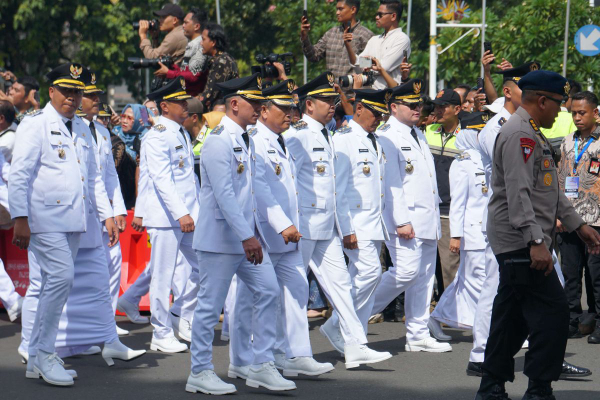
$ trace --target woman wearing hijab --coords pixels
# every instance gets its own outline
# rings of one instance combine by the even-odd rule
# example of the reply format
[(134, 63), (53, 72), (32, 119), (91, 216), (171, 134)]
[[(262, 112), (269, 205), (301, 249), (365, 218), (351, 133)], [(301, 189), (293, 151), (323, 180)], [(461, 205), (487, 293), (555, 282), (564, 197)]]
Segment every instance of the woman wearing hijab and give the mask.
[(138, 104), (127, 104), (121, 114), (121, 125), (114, 128), (113, 133), (121, 138), (126, 147), (127, 154), (135, 161), (138, 153), (135, 149), (136, 145), (139, 150), (139, 143), (151, 125), (150, 122), (144, 123), (142, 116), (143, 111), (148, 116), (152, 115), (150, 111), (145, 106)]

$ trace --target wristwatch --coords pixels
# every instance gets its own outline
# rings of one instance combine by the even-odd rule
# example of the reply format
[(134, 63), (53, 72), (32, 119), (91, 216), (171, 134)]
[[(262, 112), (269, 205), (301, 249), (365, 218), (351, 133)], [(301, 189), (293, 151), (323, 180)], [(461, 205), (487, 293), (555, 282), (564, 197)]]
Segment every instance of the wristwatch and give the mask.
[(541, 245), (544, 241), (544, 239), (533, 239), (535, 240), (531, 240), (529, 243), (530, 246), (537, 245)]

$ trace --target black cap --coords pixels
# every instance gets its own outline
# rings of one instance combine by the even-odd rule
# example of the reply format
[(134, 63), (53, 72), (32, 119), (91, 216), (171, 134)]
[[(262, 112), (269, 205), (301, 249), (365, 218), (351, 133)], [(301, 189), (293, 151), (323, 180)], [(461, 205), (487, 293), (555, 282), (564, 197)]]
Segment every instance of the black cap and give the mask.
[(178, 19), (182, 21), (184, 19), (185, 15), (183, 11), (180, 6), (175, 4), (170, 3), (166, 3), (161, 10), (157, 11), (154, 12), (154, 15), (161, 17), (165, 17), (170, 15), (173, 16), (177, 17)]
[(266, 88), (262, 90), (262, 95), (265, 99), (273, 102), (278, 105), (283, 106), (294, 106), (295, 102), (293, 97), (293, 93), (295, 86), (295, 82), (291, 79), (283, 81), (276, 85)]
[(432, 100), (432, 103), (436, 105), (452, 105), (459, 106), (462, 104), (461, 99), (459, 94), (451, 88), (446, 88), (441, 91), (436, 97), (436, 98)]
[(87, 73), (83, 75), (83, 77), (82, 78), (85, 86), (84, 89), (84, 94), (92, 94), (96, 93), (98, 94), (102, 94), (105, 92), (97, 87), (96, 84), (96, 78), (95, 74), (91, 69), (87, 68)]
[(217, 84), (218, 89), (222, 92), (224, 99), (234, 96), (240, 96), (248, 100), (260, 101), (264, 100), (262, 93), (262, 79), (259, 73), (252, 74), (254, 75), (234, 79)]
[(416, 103), (421, 102), (421, 93), (423, 86), (422, 80), (418, 79), (412, 79), (401, 85), (395, 87), (392, 91), (392, 95), (390, 101), (401, 101), (407, 103)]
[(518, 85), (521, 90), (538, 90), (558, 94), (562, 96), (568, 96), (571, 88), (566, 78), (559, 74), (551, 71), (541, 70), (537, 70), (529, 73), (519, 81)]
[(340, 95), (334, 90), (335, 80), (334, 74), (328, 71), (323, 73), (311, 81), (302, 86), (298, 88), (295, 92), (298, 96), (300, 101), (304, 100), (307, 96), (316, 97), (336, 97)]
[(373, 89), (355, 89), (355, 103), (361, 102), (363, 104), (368, 108), (384, 114), (389, 114), (387, 104), (390, 100), (392, 96), (392, 90), (388, 89), (375, 90)]
[(460, 121), (461, 125), (461, 129), (471, 129), (479, 131), (483, 129), (489, 120), (489, 114), (486, 112), (473, 112), (471, 113), (467, 113)]
[(99, 117), (111, 117), (112, 115), (111, 109), (109, 107), (106, 103), (101, 102), (99, 106), (99, 113), (96, 115)]
[(171, 101), (186, 100), (192, 97), (186, 93), (185, 81), (183, 77), (179, 77), (172, 80), (164, 86), (158, 89), (153, 92), (148, 94), (148, 99), (158, 102), (161, 101)]
[(53, 69), (53, 70), (46, 74), (46, 77), (52, 86), (57, 86), (65, 88), (84, 90), (85, 85), (84, 82), (84, 76), (90, 73), (81, 64), (75, 63), (66, 63), (68, 64), (63, 64)]
[(518, 83), (520, 79), (528, 73), (532, 71), (536, 71), (541, 68), (540, 64), (534, 61), (532, 62), (528, 62), (522, 65), (517, 67), (495, 72), (493, 73), (498, 74), (502, 74), (504, 78), (503, 81), (505, 82), (510, 80), (511, 81)]

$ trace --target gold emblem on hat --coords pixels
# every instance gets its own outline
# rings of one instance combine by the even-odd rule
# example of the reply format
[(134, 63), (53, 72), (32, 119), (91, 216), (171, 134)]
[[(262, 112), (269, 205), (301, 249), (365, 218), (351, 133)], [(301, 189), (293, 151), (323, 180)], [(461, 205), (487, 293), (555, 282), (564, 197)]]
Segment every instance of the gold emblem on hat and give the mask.
[(366, 164), (363, 168), (363, 173), (366, 175), (370, 173), (370, 171), (371, 171), (369, 166), (367, 165)]
[(183, 90), (186, 90), (185, 80), (182, 76), (180, 79), (180, 83)]
[(66, 154), (64, 150), (64, 149), (60, 148), (62, 149), (58, 149), (58, 155), (60, 159), (65, 159)]
[(420, 94), (422, 86), (422, 83), (420, 82), (415, 82), (413, 85), (414, 93), (416, 94)]
[(293, 93), (294, 87), (295, 85), (293, 80), (289, 80), (287, 84), (288, 88), (288, 92), (291, 94)]
[(78, 68), (75, 64), (72, 64), (70, 67), (70, 74), (73, 79), (78, 79), (81, 75), (83, 71), (83, 67), (79, 66)]
[(257, 79), (257, 83), (258, 89), (262, 90), (262, 80), (261, 76), (258, 76)]
[(484, 194), (488, 193), (489, 189), (488, 189), (487, 185), (484, 184), (482, 187), (482, 193)]
[(237, 172), (239, 174), (241, 174), (244, 170), (245, 169), (244, 164), (240, 163), (239, 165), (238, 163)]
[(91, 84), (94, 85), (96, 84), (96, 80), (95, 73), (91, 73)]
[(530, 67), (530, 71), (534, 71), (539, 70), (539, 64), (535, 63), (533, 63)]
[(565, 93), (567, 95), (569, 94), (571, 89), (570, 85), (571, 84), (567, 81), (564, 87)]
[(328, 73), (327, 76), (328, 81), (330, 86), (333, 87), (334, 87), (335, 81), (334, 75), (332, 73)]
[(318, 165), (317, 167), (317, 171), (320, 175), (321, 174), (325, 172), (325, 166), (321, 165)]
[(388, 104), (392, 97), (392, 92), (390, 91), (388, 91), (385, 95), (385, 100), (386, 104), (387, 102)]
[(281, 173), (281, 167), (278, 163), (278, 165), (276, 165), (275, 170), (276, 175), (280, 175)]
[(407, 161), (407, 164), (405, 168), (405, 171), (410, 174), (411, 173), (414, 171), (414, 167), (411, 162), (409, 158)]

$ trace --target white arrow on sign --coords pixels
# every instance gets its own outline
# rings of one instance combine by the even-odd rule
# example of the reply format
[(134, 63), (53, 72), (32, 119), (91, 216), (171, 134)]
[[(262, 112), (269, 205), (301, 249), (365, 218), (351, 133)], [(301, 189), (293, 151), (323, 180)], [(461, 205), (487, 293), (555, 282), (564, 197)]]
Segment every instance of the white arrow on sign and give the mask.
[(595, 43), (600, 37), (600, 30), (595, 29), (586, 37), (583, 33), (580, 33), (580, 49), (583, 51), (597, 51), (599, 50)]

